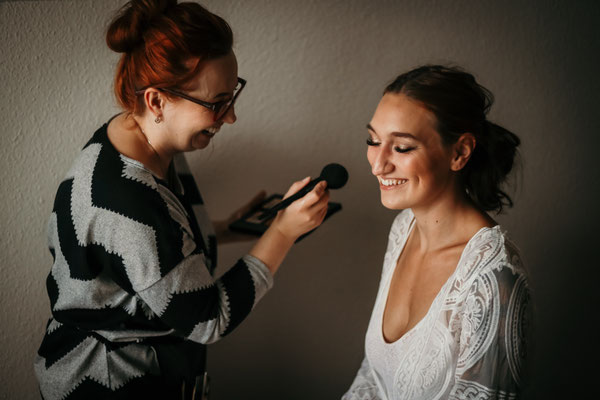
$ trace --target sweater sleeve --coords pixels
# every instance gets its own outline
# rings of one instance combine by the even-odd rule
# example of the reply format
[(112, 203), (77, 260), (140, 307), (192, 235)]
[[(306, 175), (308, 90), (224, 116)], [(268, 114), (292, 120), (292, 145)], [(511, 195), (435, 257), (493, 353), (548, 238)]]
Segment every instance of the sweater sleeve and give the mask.
[(155, 335), (176, 334), (201, 343), (212, 342), (232, 331), (247, 315), (273, 283), (270, 273), (261, 261), (249, 256), (243, 257), (219, 279), (215, 278), (207, 261), (207, 251), (194, 224), (193, 214), (182, 196), (174, 193), (164, 182), (157, 179), (138, 162), (123, 156), (110, 145), (103, 127), (82, 151), (58, 189), (49, 226), (49, 245), (55, 261), (47, 281), (53, 316), (59, 321), (85, 330), (98, 332), (109, 339), (117, 341)]
[(132, 253), (140, 254), (137, 261), (144, 274), (137, 274), (137, 279), (131, 280), (131, 285), (139, 299), (170, 328), (178, 335), (190, 340), (205, 344), (214, 342), (229, 333), (242, 322), (261, 298), (272, 287), (273, 281), (271, 273), (261, 261), (249, 255), (242, 257), (219, 278), (214, 277), (205, 248), (201, 244), (200, 232), (194, 228), (192, 211), (183, 205), (184, 199), (178, 197), (164, 185), (157, 183), (154, 187), (156, 195), (146, 197), (144, 207), (153, 210), (152, 229), (139, 229), (135, 239), (129, 242), (134, 246), (139, 246)]
[(249, 255), (243, 257), (219, 279), (214, 279), (206, 267), (203, 254), (194, 254), (185, 258), (170, 272), (151, 286), (137, 294), (165, 324), (174, 329), (176, 333), (190, 340), (205, 344), (217, 341), (238, 326), (268, 289), (272, 288), (273, 280), (269, 271), (261, 261)]
[(342, 400), (377, 400), (381, 399), (378, 393), (378, 388), (366, 357), (365, 356), (351, 386), (346, 393), (342, 396)]

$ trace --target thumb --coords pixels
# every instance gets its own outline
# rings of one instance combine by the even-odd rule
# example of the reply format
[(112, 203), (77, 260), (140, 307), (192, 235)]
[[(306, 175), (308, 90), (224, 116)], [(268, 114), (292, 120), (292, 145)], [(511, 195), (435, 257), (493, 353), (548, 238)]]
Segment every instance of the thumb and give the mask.
[(300, 190), (310, 182), (310, 176), (307, 177), (299, 181), (294, 182), (290, 187), (284, 196), (284, 199), (296, 193)]

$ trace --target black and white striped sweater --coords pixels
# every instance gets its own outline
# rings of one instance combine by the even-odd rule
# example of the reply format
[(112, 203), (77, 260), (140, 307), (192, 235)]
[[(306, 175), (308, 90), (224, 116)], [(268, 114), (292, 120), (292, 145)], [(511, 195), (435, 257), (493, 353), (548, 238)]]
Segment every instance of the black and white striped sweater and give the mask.
[(140, 163), (119, 153), (108, 140), (106, 123), (94, 135), (84, 148), (58, 189), (48, 228), (49, 247), (55, 261), (46, 282), (53, 318), (48, 322), (47, 330), (34, 364), (42, 395), (45, 399), (108, 398), (131, 398), (146, 394), (153, 398), (158, 394), (170, 396), (164, 376), (176, 374), (200, 374), (204, 365), (205, 345), (218, 340), (233, 330), (247, 315), (272, 284), (272, 276), (263, 263), (249, 255), (243, 257), (219, 279), (215, 279), (216, 242), (211, 223), (204, 210), (201, 197), (182, 155), (175, 158), (168, 182), (157, 178)]

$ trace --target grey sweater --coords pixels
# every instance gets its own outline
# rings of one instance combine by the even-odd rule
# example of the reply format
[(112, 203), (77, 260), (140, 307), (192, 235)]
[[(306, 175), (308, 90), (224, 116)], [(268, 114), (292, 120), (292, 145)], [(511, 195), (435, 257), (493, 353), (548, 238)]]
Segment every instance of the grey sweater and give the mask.
[(106, 123), (94, 135), (84, 148), (59, 186), (48, 226), (49, 247), (54, 260), (47, 282), (52, 314), (34, 364), (42, 395), (45, 399), (106, 398), (132, 398), (142, 396), (173, 398), (180, 389), (176, 382), (203, 373), (206, 344), (217, 341), (238, 326), (273, 283), (272, 276), (263, 263), (249, 255), (243, 257), (219, 279), (215, 278), (216, 242), (211, 223), (204, 210), (201, 196), (182, 156), (174, 160), (168, 181), (157, 178), (140, 163), (119, 153), (108, 140)]

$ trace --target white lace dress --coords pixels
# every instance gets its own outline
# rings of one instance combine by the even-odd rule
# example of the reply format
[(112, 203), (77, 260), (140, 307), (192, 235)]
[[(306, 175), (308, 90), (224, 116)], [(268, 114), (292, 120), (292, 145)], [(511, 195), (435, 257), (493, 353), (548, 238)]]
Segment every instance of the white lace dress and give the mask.
[(455, 271), (441, 288), (424, 318), (398, 340), (387, 344), (382, 333), (382, 319), (391, 279), (398, 259), (413, 225), (414, 216), (411, 210), (404, 210), (395, 219), (389, 237), (380, 285), (365, 340), (366, 355), (354, 381), (342, 400), (403, 399), (517, 399), (525, 350), (525, 337), (529, 324), (529, 295), (527, 278), (517, 250), (498, 226), (480, 229), (470, 240), (464, 249)]

